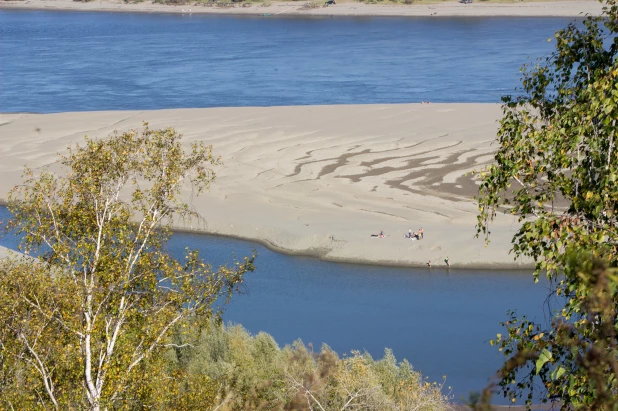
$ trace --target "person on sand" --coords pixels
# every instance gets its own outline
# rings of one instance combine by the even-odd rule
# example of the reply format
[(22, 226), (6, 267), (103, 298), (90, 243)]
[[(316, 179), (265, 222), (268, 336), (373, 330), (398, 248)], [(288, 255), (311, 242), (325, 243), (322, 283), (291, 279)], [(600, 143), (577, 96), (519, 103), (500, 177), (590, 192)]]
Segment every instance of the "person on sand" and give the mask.
[(449, 267), (450, 267), (449, 257), (447, 256), (444, 261), (445, 261), (445, 262), (448, 268)]
[(430, 269), (432, 266), (431, 260), (430, 259), (427, 263), (427, 265)]
[(418, 233), (420, 236), (419, 240), (420, 239), (423, 239), (424, 237), (424, 231), (422, 227), (421, 227), (418, 232)]
[(407, 237), (405, 238), (412, 238), (412, 233), (411, 228), (409, 228)]
[(383, 230), (380, 230), (379, 234), (372, 234), (369, 236), (376, 238), (385, 238), (385, 234), (384, 236)]

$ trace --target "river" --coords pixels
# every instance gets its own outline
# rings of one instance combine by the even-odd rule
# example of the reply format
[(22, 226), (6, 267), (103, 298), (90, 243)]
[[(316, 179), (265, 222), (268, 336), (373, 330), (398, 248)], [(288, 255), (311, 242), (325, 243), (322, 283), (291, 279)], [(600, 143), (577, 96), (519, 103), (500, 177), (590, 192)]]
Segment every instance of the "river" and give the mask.
[(199, 107), (390, 103), (421, 102), (498, 102), (501, 95), (513, 92), (520, 82), (519, 67), (524, 63), (547, 54), (552, 46), (546, 40), (571, 20), (564, 18), (317, 18), (277, 18), (200, 15), (18, 11), (0, 11), (0, 112), (44, 112), (153, 109)]
[[(496, 102), (519, 85), (519, 66), (531, 58), (541, 57), (552, 49), (546, 40), (570, 19), (554, 18), (272, 18), (228, 16), (18, 11), (0, 11), (0, 112), (46, 112), (230, 106), (391, 103), (428, 101), (441, 102)], [(467, 397), (469, 390), (481, 390), (503, 359), (487, 342), (502, 330), (498, 324), (510, 308), (543, 322), (547, 284), (534, 285), (530, 272), (392, 268), (329, 263), (314, 259), (278, 254), (256, 244), (227, 238), (179, 233), (170, 242), (170, 250), (177, 254), (188, 245), (201, 250), (206, 259), (216, 264), (249, 254), (254, 247), (259, 253), (256, 272), (247, 277), (248, 294), (235, 298), (225, 313), (225, 320), (240, 323), (254, 333), (262, 330), (272, 334), (281, 345), (299, 338), (318, 347), (323, 341), (342, 354), (356, 348), (381, 357), (385, 346), (392, 348), (399, 359), (405, 358), (432, 380), (440, 381), (444, 374), (456, 400)], [(15, 238), (3, 237), (0, 244), (15, 247)], [(6, 208), (0, 208), (0, 219), (8, 217)]]

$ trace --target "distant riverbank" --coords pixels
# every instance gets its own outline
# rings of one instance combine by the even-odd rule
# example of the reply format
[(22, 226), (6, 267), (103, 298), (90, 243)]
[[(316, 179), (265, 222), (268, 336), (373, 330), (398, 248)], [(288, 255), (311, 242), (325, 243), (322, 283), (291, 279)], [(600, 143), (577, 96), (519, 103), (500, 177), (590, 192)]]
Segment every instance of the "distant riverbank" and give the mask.
[[(501, 110), (498, 104), (404, 104), (399, 105), (364, 105), (226, 108), (36, 114), (1, 114), (3, 152), (0, 156), (0, 198), (5, 198), (9, 189), (20, 181), (24, 164), (34, 169), (55, 164), (57, 157), (68, 145), (83, 142), (83, 136), (104, 137), (115, 130), (122, 131), (138, 127), (147, 120), (152, 128), (173, 127), (185, 135), (185, 142), (202, 141), (213, 145), (215, 154), (222, 157), (225, 166), (216, 168), (217, 177), (209, 192), (196, 199), (189, 190), (184, 194), (205, 220), (175, 228), (259, 241), (275, 250), (297, 255), (309, 255), (330, 261), (421, 267), (431, 260), (434, 267), (444, 266), (447, 256), (453, 268), (522, 268), (528, 265), (513, 261), (510, 240), (518, 227), (516, 219), (501, 215), (492, 229), (492, 243), (486, 248), (482, 239), (474, 239), (477, 208), (473, 200), (477, 187), (469, 172), (493, 161), (494, 141)], [(414, 241), (404, 238), (409, 230), (416, 231), (423, 226), (425, 239)], [(386, 237), (375, 237), (382, 229)]]
[(408, 5), (388, 3), (380, 4), (370, 4), (347, 1), (341, 1), (334, 6), (322, 7), (323, 1), (297, 1), (291, 2), (279, 1), (255, 3), (227, 3), (223, 6), (204, 4), (172, 5), (155, 3), (148, 1), (136, 3), (126, 3), (122, 1), (104, 0), (85, 2), (78, 2), (71, 0), (21, 0), (19, 1), (0, 1), (0, 10), (7, 9), (56, 10), (118, 12), (165, 13), (200, 14), (198, 13), (280, 16), (389, 16), (478, 17), (482, 16), (493, 17), (580, 17), (585, 14), (600, 15), (603, 7), (598, 1), (592, 0), (550, 1), (535, 1), (511, 3), (493, 3), (478, 1), (471, 4), (461, 4), (455, 1), (451, 1), (434, 4), (414, 4)]

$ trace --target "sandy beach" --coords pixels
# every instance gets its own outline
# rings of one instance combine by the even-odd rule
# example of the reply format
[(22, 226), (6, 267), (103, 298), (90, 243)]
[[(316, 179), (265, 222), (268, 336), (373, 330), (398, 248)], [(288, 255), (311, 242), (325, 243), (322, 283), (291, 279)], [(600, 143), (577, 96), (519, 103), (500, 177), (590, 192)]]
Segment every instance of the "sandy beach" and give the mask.
[[(5, 199), (9, 188), (19, 183), (24, 165), (37, 169), (53, 164), (68, 145), (83, 141), (83, 136), (100, 137), (138, 127), (147, 120), (152, 128), (174, 127), (185, 136), (186, 144), (199, 139), (211, 145), (225, 164), (216, 168), (217, 178), (209, 192), (193, 200), (188, 189), (185, 196), (206, 221), (181, 228), (259, 241), (278, 251), (319, 257), (325, 260), (394, 265), (423, 266), (430, 260), (439, 267), (448, 256), (453, 267), (463, 268), (522, 267), (509, 253), (511, 237), (519, 224), (509, 216), (501, 216), (492, 230), (492, 243), (486, 248), (482, 239), (474, 239), (477, 208), (472, 200), (477, 186), (468, 172), (491, 161), (501, 108), (495, 104), (405, 104), (398, 105), (314, 106), (251, 108), (224, 108), (42, 114), (0, 114), (0, 199)], [(409, 229), (416, 231), (424, 227), (425, 237), (421, 242), (404, 239)], [(382, 239), (370, 237), (381, 230), (387, 235)]]
[[(188, 15), (201, 13), (218, 14), (265, 15), (270, 17), (281, 16), (423, 16), (446, 17), (462, 16), (545, 17), (575, 17), (587, 14), (598, 16), (602, 11), (602, 4), (595, 0), (537, 1), (509, 3), (490, 3), (479, 1), (469, 4), (460, 4), (456, 0), (433, 4), (414, 4), (410, 5), (394, 4), (368, 4), (343, 0), (334, 6), (322, 7), (323, 1), (308, 1), (249, 3), (232, 7), (217, 7), (206, 5), (185, 5), (181, 6), (158, 4), (147, 1), (136, 3), (127, 3), (115, 0), (101, 0), (86, 2), (78, 2), (71, 0), (20, 0), (18, 1), (0, 1), (0, 10), (15, 9), (87, 11), (161, 13), (182, 13)], [(315, 2), (316, 8), (307, 6)]]

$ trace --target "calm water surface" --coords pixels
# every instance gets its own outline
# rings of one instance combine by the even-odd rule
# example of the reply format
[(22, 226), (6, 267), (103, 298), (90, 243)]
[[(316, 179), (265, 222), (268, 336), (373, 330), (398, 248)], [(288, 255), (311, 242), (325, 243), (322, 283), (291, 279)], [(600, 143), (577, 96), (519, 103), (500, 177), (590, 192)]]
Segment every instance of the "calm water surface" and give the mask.
[(70, 111), (181, 108), (188, 107), (390, 103), (419, 102), (423, 100), (438, 102), (498, 102), (501, 95), (512, 93), (519, 83), (519, 67), (529, 59), (546, 55), (552, 49), (546, 40), (570, 20), (563, 18), (297, 18), (111, 13), (17, 11), (0, 11), (0, 112), (51, 112)]
[[(445, 374), (456, 399), (466, 398), (469, 391), (482, 389), (501, 363), (502, 357), (487, 342), (503, 329), (497, 324), (505, 319), (507, 309), (516, 309), (540, 322), (544, 321), (546, 309), (544, 302), (548, 291), (546, 285), (534, 285), (529, 272), (392, 268), (330, 263), (310, 258), (286, 256), (249, 242), (205, 235), (176, 233), (168, 247), (179, 257), (187, 246), (198, 249), (209, 262), (218, 265), (249, 254), (255, 248), (259, 253), (256, 271), (247, 276), (247, 294), (235, 297), (223, 317), (227, 320), (241, 324), (253, 333), (263, 330), (273, 335), (279, 344), (288, 344), (299, 338), (318, 348), (324, 341), (341, 354), (353, 349), (366, 350), (376, 357), (381, 357), (385, 347), (392, 348), (398, 359), (407, 358), (414, 367), (432, 380), (441, 380)], [(15, 247), (15, 237), (0, 237), (0, 245)], [(5, 207), (0, 209), (0, 220), (9, 217)]]

